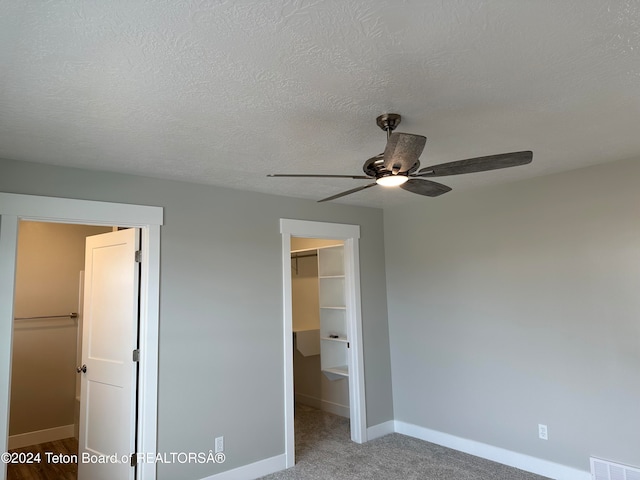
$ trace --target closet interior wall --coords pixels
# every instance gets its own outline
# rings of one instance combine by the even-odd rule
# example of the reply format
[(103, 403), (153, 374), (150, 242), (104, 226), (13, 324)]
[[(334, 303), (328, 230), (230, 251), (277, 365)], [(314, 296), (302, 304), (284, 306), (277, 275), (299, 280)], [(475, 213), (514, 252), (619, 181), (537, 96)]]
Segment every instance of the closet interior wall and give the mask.
[[(76, 430), (77, 408), (76, 372), (78, 343), (80, 273), (84, 268), (85, 237), (110, 231), (112, 227), (103, 227), (23, 221), (19, 225), (13, 337), (9, 435), (9, 446), (13, 448), (74, 436)], [(65, 316), (77, 311), (78, 317)]]

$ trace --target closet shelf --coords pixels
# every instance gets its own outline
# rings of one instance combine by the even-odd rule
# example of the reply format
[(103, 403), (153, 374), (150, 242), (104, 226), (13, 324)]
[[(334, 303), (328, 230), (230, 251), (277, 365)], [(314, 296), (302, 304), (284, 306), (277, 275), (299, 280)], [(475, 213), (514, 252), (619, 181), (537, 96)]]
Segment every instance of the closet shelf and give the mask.
[(339, 366), (323, 368), (322, 371), (346, 377), (348, 377), (348, 366), (344, 365), (343, 366)]
[[(345, 285), (344, 252), (343, 246), (339, 246), (318, 251), (318, 280), (320, 312), (321, 360), (321, 370), (330, 381), (341, 380), (349, 376), (348, 372), (349, 354), (347, 336), (347, 314)], [(331, 336), (338, 336), (332, 339)]]
[(322, 340), (337, 342), (348, 343), (348, 339), (345, 337), (331, 338), (333, 337), (323, 336), (325, 337), (321, 337), (321, 341)]

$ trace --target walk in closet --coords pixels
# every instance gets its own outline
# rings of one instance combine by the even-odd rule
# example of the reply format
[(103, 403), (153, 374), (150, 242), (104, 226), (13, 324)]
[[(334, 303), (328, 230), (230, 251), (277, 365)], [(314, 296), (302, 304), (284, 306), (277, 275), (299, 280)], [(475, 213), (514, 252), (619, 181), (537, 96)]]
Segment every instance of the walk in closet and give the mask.
[(295, 397), (297, 402), (349, 418), (349, 382), (348, 351), (350, 347), (347, 325), (347, 308), (345, 300), (344, 246), (342, 241), (328, 240), (292, 238), (291, 260), (294, 345), (294, 381)]

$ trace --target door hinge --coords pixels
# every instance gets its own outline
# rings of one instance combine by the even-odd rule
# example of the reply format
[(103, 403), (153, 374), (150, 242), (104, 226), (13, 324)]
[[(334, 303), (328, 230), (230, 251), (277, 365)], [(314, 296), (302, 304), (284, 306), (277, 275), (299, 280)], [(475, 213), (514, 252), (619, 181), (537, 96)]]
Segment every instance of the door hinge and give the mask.
[(130, 465), (131, 467), (135, 467), (137, 463), (137, 455), (135, 452), (131, 454), (130, 461)]
[(135, 252), (135, 262), (140, 263), (142, 262), (142, 252), (143, 251), (139, 250)]
[(140, 350), (138, 349), (134, 349), (132, 353), (132, 361), (135, 362), (139, 362), (140, 360)]

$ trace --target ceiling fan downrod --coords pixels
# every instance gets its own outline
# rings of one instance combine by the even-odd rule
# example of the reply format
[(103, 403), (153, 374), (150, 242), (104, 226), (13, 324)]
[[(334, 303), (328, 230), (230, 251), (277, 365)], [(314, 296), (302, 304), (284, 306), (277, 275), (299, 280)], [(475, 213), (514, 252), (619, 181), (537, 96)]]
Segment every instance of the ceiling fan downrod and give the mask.
[(387, 141), (391, 134), (397, 127), (401, 121), (401, 115), (392, 113), (384, 114), (377, 117), (376, 122), (379, 127), (387, 133)]

